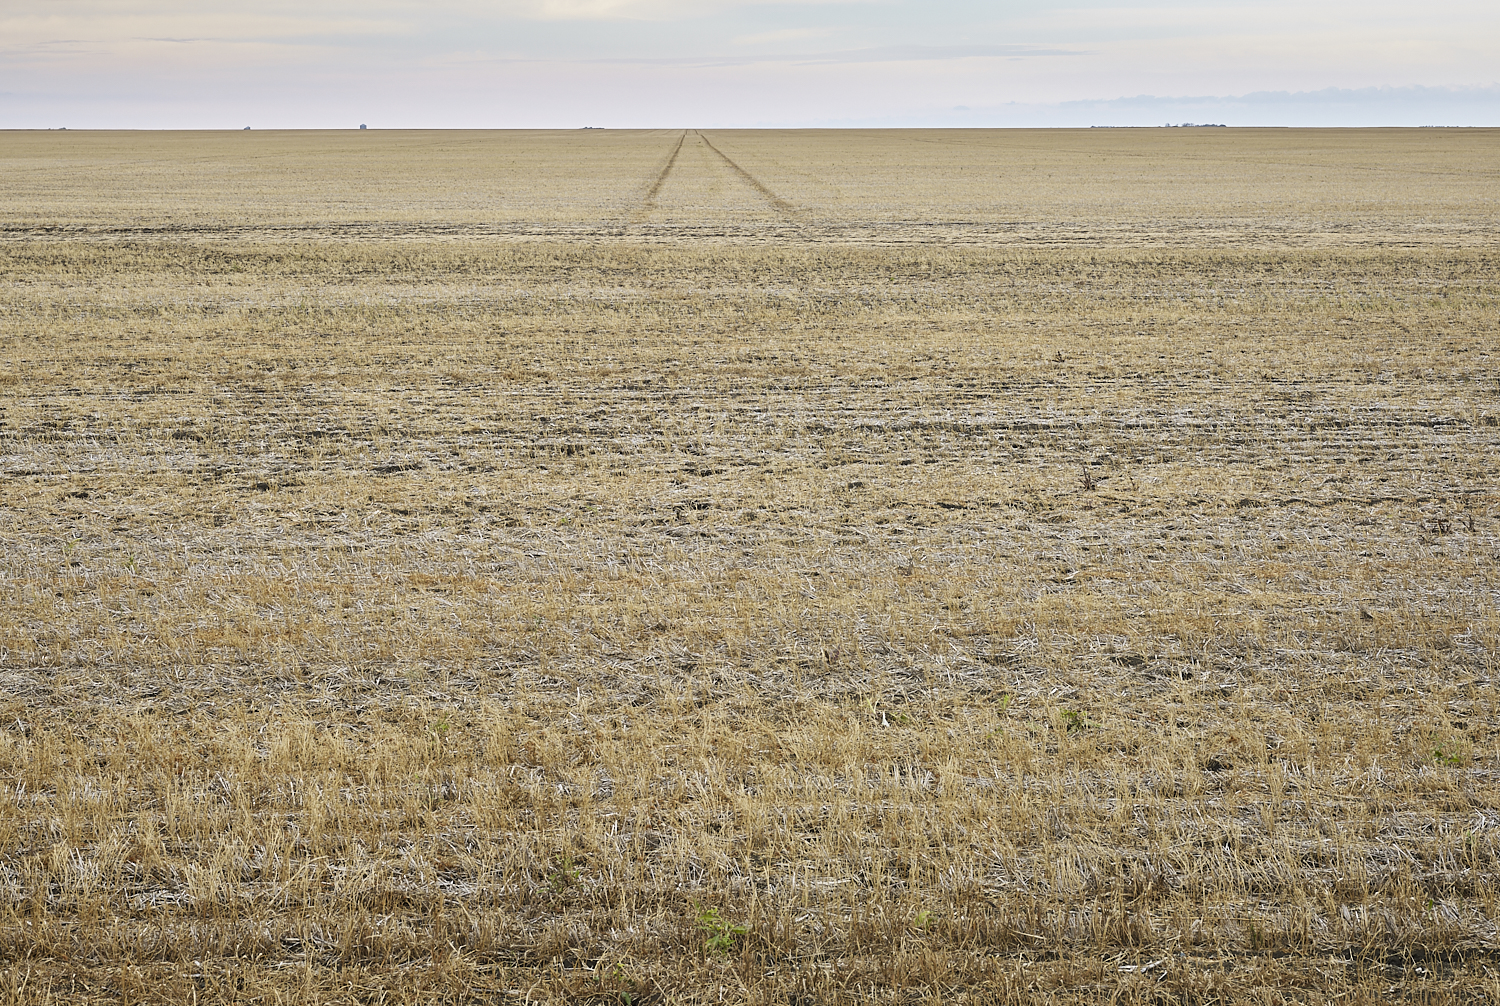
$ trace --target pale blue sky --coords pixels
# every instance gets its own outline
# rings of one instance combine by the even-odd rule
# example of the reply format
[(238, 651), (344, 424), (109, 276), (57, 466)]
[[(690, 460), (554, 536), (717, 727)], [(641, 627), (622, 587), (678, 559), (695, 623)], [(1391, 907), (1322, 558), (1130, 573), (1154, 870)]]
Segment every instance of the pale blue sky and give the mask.
[(388, 0), (243, 3), (230, 0), (0, 0), (0, 127), (348, 127), (568, 127), (577, 126), (1070, 125), (1221, 121), (1237, 124), (1500, 124), (1500, 5), (1491, 0), (1430, 0), (1425, 4), (1304, 0), (974, 2), (886, 0), (756, 3), (727, 0)]

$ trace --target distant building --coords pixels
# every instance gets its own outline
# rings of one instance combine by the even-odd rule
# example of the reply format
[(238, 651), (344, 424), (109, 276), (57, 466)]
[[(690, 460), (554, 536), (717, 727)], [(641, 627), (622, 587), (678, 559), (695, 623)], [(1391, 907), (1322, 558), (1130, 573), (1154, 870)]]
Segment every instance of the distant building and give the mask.
[(359, 130), (363, 130), (367, 129), (367, 125), (363, 123), (359, 125)]

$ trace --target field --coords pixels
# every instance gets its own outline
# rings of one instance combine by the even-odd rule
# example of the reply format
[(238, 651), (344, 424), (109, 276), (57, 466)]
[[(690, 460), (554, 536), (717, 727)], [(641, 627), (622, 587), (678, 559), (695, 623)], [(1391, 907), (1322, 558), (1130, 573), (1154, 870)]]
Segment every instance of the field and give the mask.
[(1155, 129), (1056, 132), (0, 133), (0, 1003), (1369, 1003), (1500, 1004), (1500, 131)]

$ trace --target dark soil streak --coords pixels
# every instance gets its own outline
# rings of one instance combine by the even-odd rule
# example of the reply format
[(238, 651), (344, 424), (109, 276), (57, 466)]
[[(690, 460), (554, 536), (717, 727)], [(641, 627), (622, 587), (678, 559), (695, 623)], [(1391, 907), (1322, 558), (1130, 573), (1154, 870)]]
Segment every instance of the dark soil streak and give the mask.
[(666, 163), (647, 192), (643, 201), (643, 208), (648, 210), (655, 208), (657, 198), (676, 163), (686, 136), (685, 131), (679, 139)]
[(697, 135), (703, 143), (750, 186), (761, 195), (777, 209), (788, 214), (794, 214), (797, 209), (793, 204), (783, 199), (712, 144), (702, 133), (698, 131)]

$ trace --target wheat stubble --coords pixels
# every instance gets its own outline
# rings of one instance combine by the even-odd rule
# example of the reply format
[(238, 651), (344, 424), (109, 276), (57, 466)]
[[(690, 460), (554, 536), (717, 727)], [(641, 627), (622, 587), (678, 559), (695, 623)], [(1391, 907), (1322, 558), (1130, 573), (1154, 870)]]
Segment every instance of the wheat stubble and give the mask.
[[(1346, 1002), (1401, 992), (1436, 1003), (1494, 1001), (1496, 568), (1500, 411), (1490, 134), (878, 134), (718, 134), (698, 161), (681, 133), (392, 135), (349, 168), (351, 136), (268, 134), (258, 161), (221, 135), (7, 137), (0, 275), (0, 891), (0, 994), (19, 1002), (300, 1000), (690, 1002)], [(1172, 166), (1176, 196), (1131, 203), (1135, 163)], [(760, 210), (727, 159), (798, 209), (795, 227)], [(114, 159), (125, 182), (106, 200), (77, 175)], [(1048, 167), (1070, 175), (1074, 194), (1006, 177)], [(301, 168), (279, 202), (255, 196), (275, 166)], [(1002, 205), (1010, 184), (1035, 196), (1026, 221)], [(360, 213), (330, 201), (347, 184), (370, 186)], [(239, 196), (213, 188), (236, 165), (251, 173)], [(904, 198), (885, 187), (926, 147)]]

